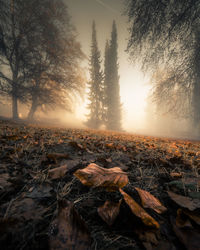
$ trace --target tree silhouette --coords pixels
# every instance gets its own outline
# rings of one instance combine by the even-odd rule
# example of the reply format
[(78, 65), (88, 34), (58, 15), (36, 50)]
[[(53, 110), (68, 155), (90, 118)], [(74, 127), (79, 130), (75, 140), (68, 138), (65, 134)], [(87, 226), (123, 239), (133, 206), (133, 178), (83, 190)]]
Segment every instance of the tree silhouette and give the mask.
[(93, 22), (92, 27), (92, 43), (91, 47), (90, 66), (90, 80), (88, 84), (89, 88), (89, 98), (90, 104), (89, 102), (88, 108), (90, 112), (88, 117), (88, 121), (86, 123), (89, 127), (93, 128), (98, 129), (102, 123), (103, 109), (102, 103), (103, 93), (103, 75), (101, 69), (101, 57), (100, 52), (98, 48), (96, 33), (96, 27), (95, 22)]
[(115, 21), (114, 21), (112, 26), (111, 39), (109, 43), (107, 41), (105, 51), (104, 75), (105, 73), (104, 80), (104, 86), (106, 113), (106, 125), (107, 129), (114, 130), (121, 130), (121, 112), (120, 91), (119, 81), (118, 68), (118, 56), (117, 49), (118, 51), (117, 36), (117, 30)]

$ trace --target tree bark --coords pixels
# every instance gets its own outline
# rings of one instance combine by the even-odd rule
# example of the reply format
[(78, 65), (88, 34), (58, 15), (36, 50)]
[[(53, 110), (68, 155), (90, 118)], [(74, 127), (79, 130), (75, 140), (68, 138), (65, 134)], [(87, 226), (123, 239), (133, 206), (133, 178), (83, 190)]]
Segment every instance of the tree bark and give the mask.
[(28, 114), (27, 119), (29, 120), (33, 120), (34, 119), (34, 115), (37, 109), (38, 105), (37, 106), (37, 101), (38, 100), (34, 99), (32, 101), (31, 107)]
[(18, 112), (18, 105), (17, 98), (14, 94), (13, 92), (12, 99), (12, 117), (14, 120), (18, 120), (19, 119)]

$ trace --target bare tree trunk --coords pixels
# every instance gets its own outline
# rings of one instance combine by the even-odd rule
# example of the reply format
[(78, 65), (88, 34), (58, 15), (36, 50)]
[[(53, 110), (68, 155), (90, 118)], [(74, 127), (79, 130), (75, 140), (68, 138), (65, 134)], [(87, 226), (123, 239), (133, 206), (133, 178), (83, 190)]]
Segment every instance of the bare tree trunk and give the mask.
[(15, 120), (19, 119), (18, 112), (18, 105), (17, 98), (13, 92), (12, 99), (12, 118)]
[(38, 106), (37, 103), (37, 98), (36, 97), (32, 99), (32, 102), (31, 107), (28, 114), (27, 119), (29, 120), (33, 120), (34, 119), (34, 115), (36, 111)]

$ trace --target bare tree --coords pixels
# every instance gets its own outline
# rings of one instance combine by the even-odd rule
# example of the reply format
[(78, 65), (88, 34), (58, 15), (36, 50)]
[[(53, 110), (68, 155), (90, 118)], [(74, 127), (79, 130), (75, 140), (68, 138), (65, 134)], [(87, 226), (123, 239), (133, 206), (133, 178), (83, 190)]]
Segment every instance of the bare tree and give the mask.
[(45, 24), (46, 27), (43, 41), (40, 37), (35, 37), (29, 41), (29, 46), (34, 48), (34, 55), (29, 62), (30, 81), (29, 81), (27, 86), (29, 95), (28, 95), (31, 106), (28, 116), (28, 119), (33, 119), (34, 114), (38, 108), (42, 108), (42, 110), (52, 109), (58, 106), (65, 109), (70, 110), (72, 102), (72, 98), (77, 94), (80, 94), (84, 87), (85, 77), (82, 69), (80, 66), (81, 61), (85, 58), (80, 45), (76, 39), (76, 33), (69, 17), (66, 4), (62, 1), (54, 1), (53, 8), (48, 12), (50, 17), (48, 25)]
[[(170, 93), (173, 84), (173, 89), (176, 89), (176, 95), (181, 96), (183, 91), (190, 93), (189, 102), (191, 106), (191, 110), (190, 114), (195, 124), (200, 124), (200, 102), (198, 101), (200, 98), (200, 81), (199, 68), (200, 64), (199, 51), (199, 39), (198, 34), (199, 32), (200, 0), (174, 0), (170, 1), (164, 0), (126, 0), (127, 5), (126, 12), (129, 18), (130, 28), (130, 35), (128, 45), (128, 50), (132, 59), (140, 62), (144, 71), (156, 72), (158, 68), (172, 69), (173, 73), (163, 86), (165, 86), (166, 92)], [(168, 101), (172, 97), (168, 94)]]
[[(64, 89), (80, 90), (83, 86), (83, 81), (75, 83), (68, 80), (70, 79), (79, 78), (80, 68), (78, 64), (83, 57), (83, 54), (80, 48), (80, 44), (76, 40), (75, 33), (71, 24), (69, 16), (67, 12), (67, 7), (63, 0), (43, 0), (45, 1), (33, 0), (26, 1), (20, 0), (10, 0), (9, 5), (6, 0), (2, 0), (6, 7), (7, 18), (2, 20), (0, 24), (0, 40), (1, 44), (0, 61), (0, 87), (1, 93), (11, 97), (12, 101), (12, 112), (14, 120), (18, 118), (18, 99), (22, 102), (32, 102), (30, 117), (34, 114), (35, 110), (41, 105), (50, 103), (52, 105), (58, 102), (58, 98), (53, 99), (53, 88), (56, 88), (55, 93)], [(46, 100), (49, 92), (49, 101)], [(76, 66), (71, 70), (72, 66)], [(45, 96), (41, 97), (42, 93)], [(1, 4), (0, 8), (3, 8)]]

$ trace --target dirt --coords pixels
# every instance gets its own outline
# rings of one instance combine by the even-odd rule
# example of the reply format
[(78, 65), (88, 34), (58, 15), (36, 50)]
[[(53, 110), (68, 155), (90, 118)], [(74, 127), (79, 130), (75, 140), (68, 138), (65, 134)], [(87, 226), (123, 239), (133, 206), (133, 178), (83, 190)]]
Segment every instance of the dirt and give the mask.
[[(199, 239), (200, 229), (198, 222), (200, 215), (198, 205), (194, 205), (193, 213), (196, 217), (195, 221), (189, 214), (189, 206), (187, 200), (185, 207), (171, 199), (167, 190), (195, 201), (200, 200), (199, 190), (200, 182), (199, 176), (200, 172), (200, 141), (192, 141), (152, 137), (106, 131), (84, 130), (39, 126), (8, 120), (0, 120), (0, 243), (1, 249), (53, 249), (49, 240), (52, 233), (51, 225), (57, 216), (58, 206), (58, 201), (65, 200), (73, 202), (74, 207), (86, 226), (91, 238), (90, 248), (98, 250), (115, 249), (200, 249), (195, 247), (200, 245)], [(107, 169), (118, 167), (128, 174), (129, 183), (122, 189), (137, 202), (141, 205), (140, 197), (135, 187), (148, 191), (158, 199), (168, 210), (161, 215), (148, 208), (144, 209), (160, 224), (160, 229), (156, 231), (146, 227), (140, 219), (133, 215), (119, 190), (110, 193), (101, 187), (89, 187), (82, 184), (73, 173), (79, 169), (83, 169), (92, 163)], [(106, 201), (119, 202), (121, 198), (120, 212), (112, 226), (107, 225), (98, 214), (98, 210)], [(197, 243), (189, 246), (184, 242), (184, 237)], [(57, 177), (53, 171), (53, 169), (62, 167)], [(187, 218), (191, 224), (185, 224)]]

